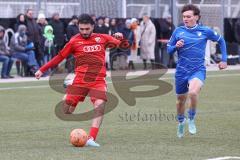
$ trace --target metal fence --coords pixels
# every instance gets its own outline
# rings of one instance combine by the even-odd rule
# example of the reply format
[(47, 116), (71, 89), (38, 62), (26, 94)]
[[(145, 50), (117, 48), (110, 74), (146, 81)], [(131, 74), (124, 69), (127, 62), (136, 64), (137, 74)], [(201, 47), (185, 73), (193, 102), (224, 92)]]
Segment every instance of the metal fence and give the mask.
[(152, 16), (150, 17), (157, 18), (163, 17), (169, 14), (173, 15), (175, 25), (179, 24), (181, 20), (181, 16), (180, 11), (182, 6), (187, 3), (191, 3), (195, 4), (199, 6), (201, 10), (202, 17), (201, 22), (207, 25), (218, 27), (223, 31), (223, 19), (226, 17), (231, 18), (235, 18), (240, 16), (240, 0), (0, 0), (0, 18), (14, 18), (20, 13), (25, 13), (26, 9), (31, 8), (35, 11), (35, 18), (39, 12), (43, 12), (47, 18), (51, 17), (54, 12), (59, 12), (61, 18), (69, 18), (73, 15), (78, 15), (82, 13), (87, 13), (94, 14), (97, 16), (103, 16), (123, 18), (129, 17), (133, 17), (140, 18), (145, 13), (147, 13)]
[(44, 13), (46, 17), (51, 17), (53, 13), (58, 12), (62, 18), (69, 18), (73, 15), (78, 15), (82, 13), (85, 13), (94, 14), (97, 16), (105, 16), (118, 17), (122, 17), (122, 1), (118, 0), (0, 0), (0, 18), (14, 18), (20, 13), (25, 13), (25, 11), (29, 8), (33, 9), (36, 17), (39, 12)]
[(223, 32), (223, 24), (224, 18), (236, 18), (240, 17), (240, 0), (147, 0), (149, 1), (143, 0), (127, 0), (126, 3), (126, 16), (129, 17), (141, 17), (143, 13), (147, 13), (153, 17), (155, 18), (164, 17), (169, 14), (173, 15), (174, 24), (177, 25), (182, 21), (181, 13), (181, 9), (184, 4), (191, 3), (197, 5), (201, 10), (201, 16), (202, 14), (201, 22), (206, 25), (213, 27), (217, 27), (218, 28)]

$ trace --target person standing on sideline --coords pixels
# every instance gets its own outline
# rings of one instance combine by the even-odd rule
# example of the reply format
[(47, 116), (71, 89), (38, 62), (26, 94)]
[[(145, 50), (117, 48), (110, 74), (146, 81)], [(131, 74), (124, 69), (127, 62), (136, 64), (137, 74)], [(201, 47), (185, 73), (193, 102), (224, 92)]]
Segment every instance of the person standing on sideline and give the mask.
[(60, 16), (59, 13), (55, 12), (55, 14), (54, 12), (50, 21), (49, 20), (49, 25), (51, 25), (53, 29), (53, 33), (55, 37), (54, 40), (54, 41), (56, 52), (57, 53), (64, 47), (65, 43), (65, 31), (63, 22), (60, 20)]
[(40, 39), (41, 41), (40, 37), (40, 33), (41, 35), (39, 28), (39, 27), (34, 17), (34, 13), (32, 9), (27, 9), (26, 13), (26, 17), (24, 18), (26, 18), (27, 30), (27, 34), (28, 40), (29, 42), (33, 42), (34, 44), (34, 50), (37, 61), (39, 66), (41, 66), (41, 62), (43, 57), (43, 52), (41, 52)]
[(140, 54), (143, 61), (144, 67), (144, 69), (147, 69), (147, 60), (150, 60), (152, 68), (153, 70), (155, 67), (154, 68), (155, 52), (156, 34), (156, 29), (154, 25), (150, 19), (150, 17), (146, 14), (143, 15), (143, 20), (140, 25)]

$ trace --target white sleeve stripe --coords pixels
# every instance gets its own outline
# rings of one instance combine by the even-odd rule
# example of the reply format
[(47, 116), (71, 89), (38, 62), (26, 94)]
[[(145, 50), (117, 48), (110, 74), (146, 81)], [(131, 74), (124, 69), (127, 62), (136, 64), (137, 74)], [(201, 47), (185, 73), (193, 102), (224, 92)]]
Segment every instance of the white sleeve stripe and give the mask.
[(221, 37), (221, 35), (220, 35), (217, 41), (219, 41)]

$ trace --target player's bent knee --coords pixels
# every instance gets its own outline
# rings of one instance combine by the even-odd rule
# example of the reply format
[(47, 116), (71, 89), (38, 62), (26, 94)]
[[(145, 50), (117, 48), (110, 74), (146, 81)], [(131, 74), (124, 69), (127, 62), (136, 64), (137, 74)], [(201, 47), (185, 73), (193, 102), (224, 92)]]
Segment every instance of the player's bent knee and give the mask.
[(64, 102), (62, 108), (63, 106), (63, 113), (66, 114), (72, 114), (73, 113), (75, 109), (77, 104), (73, 101), (71, 100), (66, 99), (66, 97), (64, 97), (63, 100)]
[(97, 102), (96, 100), (94, 104), (95, 112), (99, 113), (97, 114), (99, 115), (103, 115), (104, 113), (105, 107), (105, 103), (107, 103), (103, 100), (97, 100)]
[(66, 99), (67, 95), (65, 94), (62, 99), (64, 102)]
[(188, 94), (190, 98), (194, 98), (198, 96), (198, 92), (193, 90), (194, 91), (189, 91), (189, 93)]
[(65, 103), (64, 104), (62, 107), (62, 110), (64, 114), (70, 114), (69, 110), (70, 106)]
[(63, 106), (63, 113), (66, 114), (72, 114), (74, 111), (76, 107), (75, 106), (71, 106), (66, 104)]
[(103, 100), (99, 99), (95, 101), (94, 106), (97, 107), (101, 106), (105, 106), (106, 102)]
[(176, 102), (176, 104), (181, 106), (185, 104), (186, 100), (179, 100), (179, 98)]
[(184, 105), (186, 101), (187, 97), (186, 95), (179, 95), (177, 98), (176, 104), (179, 105)]

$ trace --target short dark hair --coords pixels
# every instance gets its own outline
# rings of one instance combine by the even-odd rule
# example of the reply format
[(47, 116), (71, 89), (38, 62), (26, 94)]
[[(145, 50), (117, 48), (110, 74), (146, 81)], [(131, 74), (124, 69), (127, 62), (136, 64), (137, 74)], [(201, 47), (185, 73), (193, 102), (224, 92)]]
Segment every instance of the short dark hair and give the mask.
[(0, 25), (0, 32), (6, 33), (5, 32), (5, 31), (4, 27)]
[(80, 21), (77, 23), (82, 24), (89, 24), (94, 25), (95, 23), (91, 16), (88, 14), (81, 14), (78, 19)]
[(77, 15), (73, 15), (71, 18), (71, 20), (77, 19), (78, 21), (78, 16)]
[(181, 12), (182, 13), (186, 12), (184, 11), (189, 11), (189, 10), (193, 11), (194, 15), (196, 15), (200, 17), (200, 9), (196, 6), (192, 4), (186, 4), (188, 5), (184, 5)]
[(97, 21), (101, 19), (102, 20), (104, 20), (104, 17), (103, 16), (99, 16), (97, 19)]
[(30, 12), (28, 11), (33, 11), (33, 9), (29, 8), (26, 10), (26, 13)]

